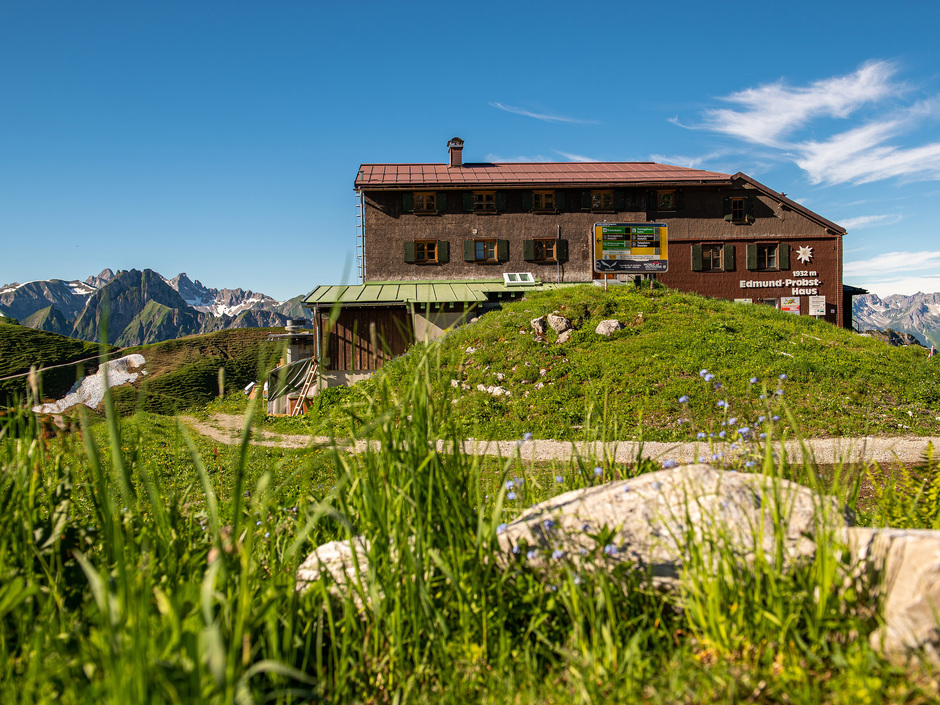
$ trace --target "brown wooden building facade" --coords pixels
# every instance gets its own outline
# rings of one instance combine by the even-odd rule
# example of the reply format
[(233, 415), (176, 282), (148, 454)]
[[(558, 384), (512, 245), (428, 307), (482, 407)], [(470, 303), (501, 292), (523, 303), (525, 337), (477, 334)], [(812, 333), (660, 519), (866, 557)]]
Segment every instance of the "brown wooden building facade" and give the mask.
[(463, 141), (456, 137), (448, 143), (449, 159), (447, 164), (362, 164), (354, 182), (363, 206), (362, 250), (365, 282), (477, 279), (524, 271), (545, 282), (589, 282), (605, 276), (594, 273), (593, 225), (600, 222), (627, 223), (661, 222), (668, 225), (668, 271), (655, 276), (668, 286), (709, 296), (774, 305), (809, 314), (811, 302), (819, 309), (825, 296), (824, 317), (837, 326), (851, 320), (851, 303), (842, 292), (842, 244), (845, 229), (743, 174), (733, 175), (653, 163), (547, 163), (519, 164), (463, 163)]

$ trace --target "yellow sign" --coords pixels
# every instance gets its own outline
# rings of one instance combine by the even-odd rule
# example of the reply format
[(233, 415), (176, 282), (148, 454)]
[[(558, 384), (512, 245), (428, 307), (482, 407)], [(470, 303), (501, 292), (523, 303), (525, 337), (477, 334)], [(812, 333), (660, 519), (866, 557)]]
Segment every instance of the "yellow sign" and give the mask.
[(598, 274), (637, 274), (667, 272), (668, 267), (668, 238), (666, 223), (594, 223), (594, 269)]

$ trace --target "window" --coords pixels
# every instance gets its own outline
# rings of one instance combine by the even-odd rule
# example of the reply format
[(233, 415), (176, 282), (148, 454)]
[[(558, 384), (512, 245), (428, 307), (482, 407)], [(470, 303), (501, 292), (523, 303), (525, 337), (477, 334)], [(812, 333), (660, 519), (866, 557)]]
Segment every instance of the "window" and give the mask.
[(723, 244), (696, 244), (691, 247), (692, 270), (699, 272), (729, 272), (735, 270), (735, 246), (732, 242)]
[(746, 220), (746, 199), (742, 197), (732, 197), (730, 202), (731, 218), (732, 222), (738, 222)]
[(613, 201), (613, 191), (604, 190), (606, 191), (591, 191), (591, 209), (596, 211), (603, 210), (613, 210), (614, 206)]
[(491, 191), (489, 192), (473, 192), (473, 212), (496, 212), (496, 193)]
[(450, 262), (450, 243), (445, 240), (410, 240), (404, 242), (404, 262), (411, 264), (435, 264), (442, 265)]
[(756, 268), (758, 271), (763, 270), (778, 270), (777, 245), (759, 244), (756, 246), (757, 264)]
[(789, 247), (787, 243), (773, 244), (757, 244), (747, 244), (747, 269), (754, 271), (780, 271), (789, 269)]
[(702, 246), (702, 271), (722, 271), (722, 246), (715, 244)]
[[(438, 249), (436, 240), (430, 240), (426, 241), (415, 241), (415, 262), (419, 264), (424, 263), (436, 263)], [(416, 210), (417, 208), (417, 199), (416, 201)]]
[(656, 191), (656, 204), (657, 210), (666, 211), (674, 211), (677, 207), (677, 199), (675, 190), (671, 190), (667, 191)]
[(537, 262), (552, 262), (556, 261), (556, 239), (535, 239), (533, 242), (534, 255), (533, 259)]
[(505, 262), (509, 260), (509, 240), (487, 239), (475, 239), (473, 240), (465, 240), (463, 245), (464, 249), (464, 261), (468, 262), (485, 263), (490, 263)]
[(475, 261), (480, 262), (493, 262), (497, 261), (496, 250), (496, 240), (475, 240), (474, 243)]
[(556, 207), (555, 204), (555, 191), (534, 191), (532, 196), (533, 200), (532, 206), (532, 210), (537, 211), (554, 211)]
[(436, 213), (437, 211), (436, 194), (432, 192), (414, 192), (414, 213)]

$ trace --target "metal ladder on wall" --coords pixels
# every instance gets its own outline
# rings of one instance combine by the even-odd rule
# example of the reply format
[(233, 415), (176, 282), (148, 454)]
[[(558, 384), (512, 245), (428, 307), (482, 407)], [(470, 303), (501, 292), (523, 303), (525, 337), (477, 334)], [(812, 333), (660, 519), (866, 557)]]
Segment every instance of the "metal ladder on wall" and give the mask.
[(303, 411), (304, 402), (314, 381), (318, 378), (319, 366), (318, 360), (314, 359), (310, 369), (306, 377), (298, 400), (290, 414), (291, 417), (299, 416)]

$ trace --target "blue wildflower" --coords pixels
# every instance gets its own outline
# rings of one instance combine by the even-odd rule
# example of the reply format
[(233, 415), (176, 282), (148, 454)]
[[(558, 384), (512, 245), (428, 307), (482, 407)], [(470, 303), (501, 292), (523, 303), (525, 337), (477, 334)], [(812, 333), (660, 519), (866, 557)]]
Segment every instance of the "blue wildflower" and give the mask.
[(513, 480), (510, 480), (506, 481), (505, 486), (507, 490), (512, 489), (515, 485), (515, 484)]
[(669, 469), (677, 467), (679, 464), (677, 460), (671, 459), (666, 459), (662, 464), (663, 469)]
[(723, 439), (726, 435), (726, 430), (725, 432), (724, 430), (719, 432), (718, 437)]
[(555, 522), (550, 519), (546, 519), (542, 521), (543, 525), (546, 530), (550, 530), (555, 527)]
[(530, 432), (525, 432), (523, 436), (523, 440), (525, 441), (529, 441), (533, 439), (533, 434)]
[(517, 496), (515, 492), (511, 491), (507, 493), (506, 498), (511, 501), (516, 499)]
[(603, 472), (603, 469), (599, 466), (594, 468), (593, 472), (595, 476), (601, 476)]
[(779, 377), (780, 380), (783, 381), (788, 379), (787, 375), (784, 373), (785, 374), (781, 374)]
[(503, 534), (506, 530), (507, 526), (505, 523), (501, 523), (496, 527), (496, 531), (497, 535), (499, 535)]
[(552, 554), (552, 559), (554, 560), (558, 560), (564, 557), (565, 553), (564, 551), (560, 549), (556, 549)]
[(707, 382), (709, 382), (713, 380), (714, 379), (714, 375), (710, 373), (709, 373), (705, 375), (703, 379)]
[(736, 417), (731, 417), (733, 418), (728, 419), (728, 425), (733, 425), (736, 423), (737, 419)]
[(785, 392), (781, 389), (777, 389), (775, 392), (775, 395), (780, 396), (782, 396), (784, 393)]
[(618, 551), (617, 547), (613, 544), (607, 544), (603, 549), (604, 554), (609, 555), (617, 555)]
[(742, 427), (738, 429), (737, 433), (741, 435), (742, 436), (748, 436), (752, 430), (748, 427)]
[(699, 376), (701, 377), (705, 377), (706, 374), (708, 374), (708, 370), (706, 369), (702, 369), (701, 371), (700, 369)]
[(720, 408), (726, 408), (727, 406), (727, 402), (723, 400), (719, 400), (716, 405)]
[(682, 395), (684, 396), (679, 397), (678, 402), (682, 404), (687, 404), (690, 400), (690, 398), (686, 395)]
[(512, 553), (516, 555), (520, 554), (521, 553), (521, 549), (519, 545), (514, 545), (512, 548)]
[(654, 481), (651, 486), (654, 490), (658, 491), (661, 489), (662, 485), (659, 481)]
[(772, 421), (776, 422), (780, 421), (780, 417), (778, 415), (774, 415), (773, 417), (772, 415)]
[(561, 484), (565, 481), (564, 480), (563, 476), (559, 475), (558, 475), (556, 476), (555, 477), (555, 482), (559, 484)]
[(757, 377), (753, 377), (749, 379), (750, 384), (755, 384), (758, 382), (758, 378)]
[(537, 551), (533, 549), (534, 550), (529, 550), (526, 555), (527, 560), (532, 560), (538, 556)]
[(754, 461), (750, 460), (746, 462), (745, 463), (745, 467), (749, 468), (753, 468), (754, 467), (756, 463)]
[(706, 434), (703, 432), (698, 432), (697, 435), (697, 439), (701, 440), (705, 438), (706, 438)]
[(762, 423), (765, 421), (765, 417), (762, 415), (758, 417), (758, 423)]

